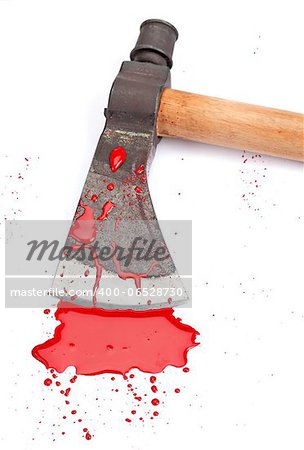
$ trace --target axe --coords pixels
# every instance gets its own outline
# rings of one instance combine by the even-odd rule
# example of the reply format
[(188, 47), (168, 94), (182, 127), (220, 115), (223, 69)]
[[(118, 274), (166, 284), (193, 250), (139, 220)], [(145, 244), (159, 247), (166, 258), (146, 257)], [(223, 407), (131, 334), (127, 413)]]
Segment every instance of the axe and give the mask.
[[(97, 146), (65, 246), (64, 257), (59, 263), (53, 285), (56, 295), (79, 304), (112, 309), (150, 309), (190, 304), (191, 290), (190, 274), (186, 267), (181, 276), (167, 246), (155, 214), (147, 182), (149, 169), (160, 137), (175, 137), (265, 154), (299, 161), (303, 161), (303, 115), (295, 113), (179, 91), (171, 89), (170, 73), (174, 46), (178, 36), (176, 28), (168, 22), (152, 19), (142, 23), (138, 40), (130, 56), (131, 61), (124, 61), (111, 89), (108, 106), (105, 110), (106, 123)], [(174, 229), (170, 229), (167, 234), (175, 235)]]

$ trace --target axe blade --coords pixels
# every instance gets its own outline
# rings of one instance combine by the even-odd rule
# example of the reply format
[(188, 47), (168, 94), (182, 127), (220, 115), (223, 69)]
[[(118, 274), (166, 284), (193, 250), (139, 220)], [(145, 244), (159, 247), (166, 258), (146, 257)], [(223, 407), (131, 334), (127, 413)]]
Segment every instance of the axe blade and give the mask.
[[(124, 62), (112, 86), (108, 106), (105, 111), (106, 123), (94, 156), (80, 199), (66, 245), (74, 251), (83, 253), (81, 258), (68, 258), (60, 262), (52, 287), (65, 292), (64, 298), (89, 306), (93, 303), (103, 308), (130, 309), (156, 308), (189, 304), (189, 297), (171, 256), (164, 243), (164, 239), (155, 214), (147, 183), (148, 172), (159, 140), (156, 131), (156, 122), (160, 99), (163, 89), (170, 86), (170, 68), (172, 64), (172, 54), (177, 32), (171, 24), (158, 20), (152, 20), (142, 23), (140, 36), (136, 46), (131, 55), (132, 61)], [(146, 247), (150, 245), (153, 257), (138, 257), (138, 249), (139, 245)], [(157, 258), (151, 246), (152, 242), (164, 258)], [(74, 296), (69, 295), (71, 289), (82, 293)], [(133, 248), (132, 257), (127, 258), (126, 251)]]

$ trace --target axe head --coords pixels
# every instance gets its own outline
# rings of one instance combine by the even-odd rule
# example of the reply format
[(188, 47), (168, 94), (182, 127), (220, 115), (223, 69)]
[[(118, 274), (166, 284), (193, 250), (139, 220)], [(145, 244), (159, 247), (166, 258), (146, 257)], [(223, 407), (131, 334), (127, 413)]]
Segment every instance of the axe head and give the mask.
[(156, 132), (156, 121), (160, 98), (163, 89), (170, 86), (170, 72), (174, 44), (177, 38), (177, 31), (171, 24), (158, 20), (148, 20), (142, 24), (139, 38), (135, 47), (131, 53), (131, 61), (124, 62), (113, 84), (109, 99), (108, 107), (105, 111), (106, 121), (105, 127), (100, 139), (87, 177), (65, 247), (64, 256), (59, 264), (53, 285), (57, 292), (65, 293), (60, 297), (83, 305), (117, 309), (146, 309), (189, 304), (189, 297), (165, 243), (152, 203), (147, 182), (148, 173), (159, 139)]

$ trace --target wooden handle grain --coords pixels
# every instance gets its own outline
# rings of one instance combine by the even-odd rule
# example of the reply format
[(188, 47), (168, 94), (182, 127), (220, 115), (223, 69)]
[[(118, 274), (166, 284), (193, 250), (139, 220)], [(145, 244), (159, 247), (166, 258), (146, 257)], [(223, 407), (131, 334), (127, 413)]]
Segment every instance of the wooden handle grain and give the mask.
[(304, 161), (303, 138), (303, 118), (302, 114), (226, 100), (169, 89), (165, 89), (162, 95), (157, 120), (157, 135), (162, 136), (170, 136), (222, 146), (259, 153), (300, 161)]

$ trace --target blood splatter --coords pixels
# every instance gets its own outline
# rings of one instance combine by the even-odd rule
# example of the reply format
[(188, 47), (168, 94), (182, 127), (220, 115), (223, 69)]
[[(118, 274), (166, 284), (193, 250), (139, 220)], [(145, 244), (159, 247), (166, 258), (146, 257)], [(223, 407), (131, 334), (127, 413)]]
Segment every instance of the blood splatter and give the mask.
[(101, 215), (96, 219), (99, 221), (103, 221), (107, 219), (109, 214), (111, 211), (111, 210), (117, 205), (111, 202), (112, 201), (107, 201), (103, 206)]
[(94, 217), (94, 210), (89, 206), (84, 204), (81, 199), (79, 204), (84, 210), (83, 214), (77, 217), (77, 218), (71, 227), (69, 234), (69, 236), (73, 237), (76, 241), (85, 244), (89, 244), (93, 242), (96, 238), (96, 225)]

